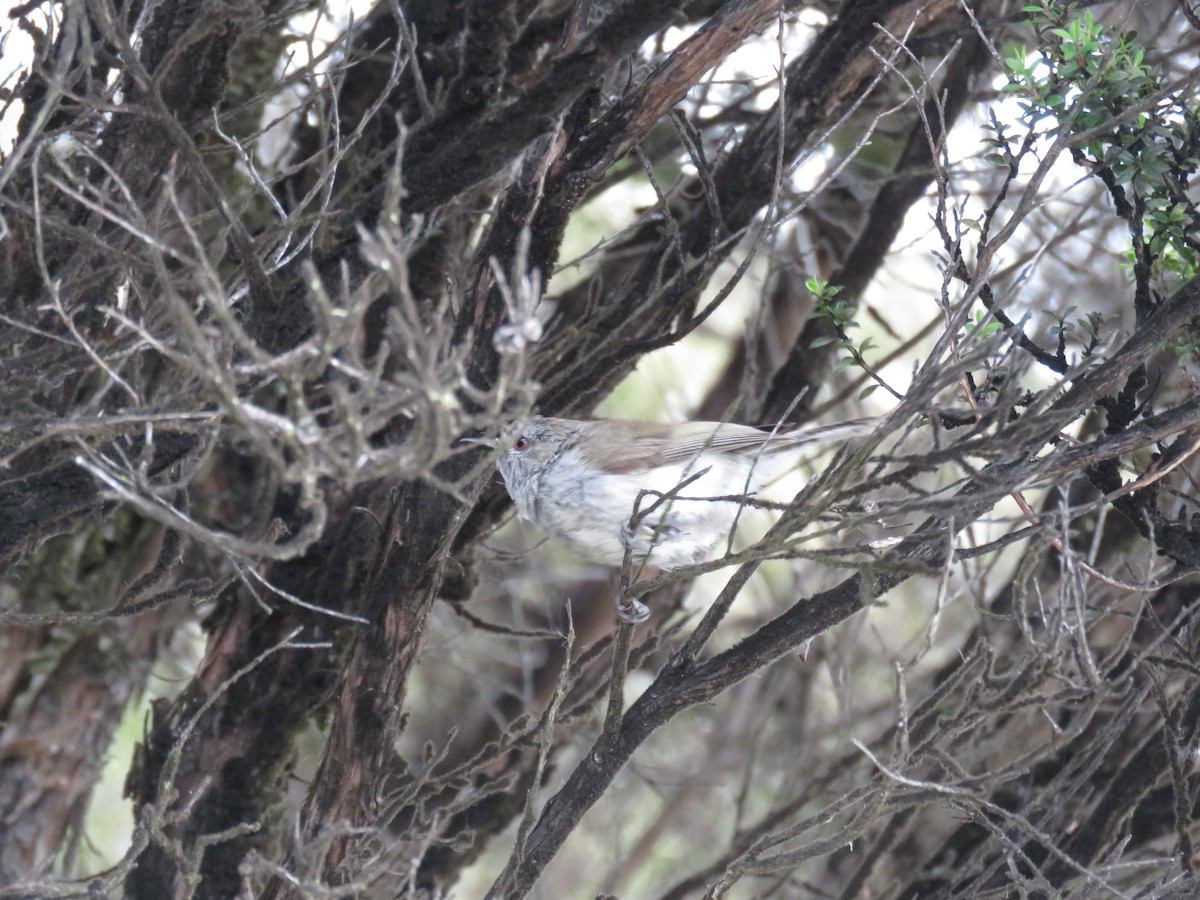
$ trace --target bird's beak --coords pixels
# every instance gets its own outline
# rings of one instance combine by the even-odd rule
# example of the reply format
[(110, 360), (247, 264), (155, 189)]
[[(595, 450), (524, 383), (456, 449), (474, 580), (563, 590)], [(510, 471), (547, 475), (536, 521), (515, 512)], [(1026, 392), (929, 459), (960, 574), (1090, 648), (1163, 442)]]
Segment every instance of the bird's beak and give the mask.
[(470, 437), (467, 438), (461, 438), (459, 442), (463, 443), (478, 444), (489, 448), (494, 449), (498, 446), (498, 438)]

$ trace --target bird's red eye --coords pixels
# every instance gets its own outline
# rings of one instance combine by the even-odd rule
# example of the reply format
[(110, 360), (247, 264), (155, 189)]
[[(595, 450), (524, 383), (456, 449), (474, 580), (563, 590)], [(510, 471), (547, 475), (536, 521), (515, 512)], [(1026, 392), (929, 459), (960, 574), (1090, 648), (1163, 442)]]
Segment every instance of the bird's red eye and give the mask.
[(524, 436), (520, 436), (515, 440), (513, 447), (518, 452), (526, 450), (529, 445), (529, 441)]

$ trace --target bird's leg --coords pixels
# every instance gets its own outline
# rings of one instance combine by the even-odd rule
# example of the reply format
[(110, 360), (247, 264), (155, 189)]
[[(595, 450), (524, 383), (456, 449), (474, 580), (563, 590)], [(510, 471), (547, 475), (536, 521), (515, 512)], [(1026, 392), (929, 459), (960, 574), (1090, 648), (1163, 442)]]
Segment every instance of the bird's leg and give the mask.
[(619, 579), (619, 583), (614, 603), (618, 619), (631, 624), (640, 624), (650, 617), (650, 608), (638, 599), (641, 593), (633, 589), (655, 578), (663, 572), (661, 568), (651, 563), (641, 562), (635, 575), (631, 573), (627, 558)]
[[(624, 549), (624, 556), (621, 571), (621, 584), (615, 603), (617, 616), (623, 621), (636, 624), (646, 621), (650, 614), (649, 608), (636, 599), (626, 595), (632, 581), (636, 533), (639, 528), (649, 526), (651, 530), (650, 546), (639, 562), (637, 570), (639, 575), (647, 566), (653, 547), (663, 536), (678, 535), (678, 529), (663, 522), (664, 513), (656, 512), (666, 504), (668, 508), (680, 491), (700, 478), (712, 469), (708, 466), (690, 475), (669, 491), (663, 492), (641, 490), (636, 497), (632, 517), (621, 527), (620, 536)], [(657, 498), (644, 510), (641, 505), (646, 496), (653, 496)]]
[[(636, 576), (634, 572), (634, 558), (637, 535), (636, 530), (640, 527), (647, 512), (640, 511), (640, 503), (647, 492), (641, 491), (635, 502), (634, 513), (630, 520), (623, 522), (620, 528), (619, 537), (623, 550), (623, 561), (620, 572), (619, 584), (614, 603), (617, 619), (632, 624), (638, 624), (647, 620), (650, 614), (650, 609), (635, 598), (627, 597), (627, 593)], [(645, 564), (645, 554), (638, 568), (638, 575)]]
[(633, 550), (635, 542), (635, 532), (633, 527), (628, 520), (621, 523), (619, 537), (623, 548), (627, 550)]

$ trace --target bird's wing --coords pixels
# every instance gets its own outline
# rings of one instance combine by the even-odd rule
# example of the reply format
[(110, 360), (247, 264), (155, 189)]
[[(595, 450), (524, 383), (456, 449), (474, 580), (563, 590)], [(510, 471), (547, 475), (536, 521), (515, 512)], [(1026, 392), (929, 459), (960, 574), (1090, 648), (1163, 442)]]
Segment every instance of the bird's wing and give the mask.
[(798, 429), (774, 432), (744, 425), (709, 422), (692, 422), (675, 426), (675, 439), (670, 447), (662, 452), (663, 459), (672, 462), (686, 462), (702, 451), (710, 448), (719, 451), (734, 452), (757, 449), (765, 446), (767, 452), (776, 452), (812, 444), (836, 443), (871, 433), (879, 422), (874, 418), (862, 418), (829, 425), (806, 426)]
[(685, 463), (693, 459), (704, 450), (710, 448), (720, 451), (734, 451), (760, 446), (767, 437), (767, 433), (747, 426), (709, 422), (692, 422), (669, 425), (631, 420), (606, 420), (604, 450), (591, 451), (597, 444), (589, 444), (589, 455), (595, 464), (612, 474), (628, 474), (646, 471), (656, 466)]
[(754, 450), (765, 445), (770, 452), (816, 443), (835, 442), (870, 432), (876, 423), (875, 419), (861, 419), (835, 425), (810, 427), (775, 433), (740, 424), (709, 422), (691, 422), (668, 425), (641, 421), (611, 419), (604, 422), (606, 440), (598, 444), (589, 442), (585, 453), (594, 464), (615, 475), (642, 472), (660, 465), (687, 463), (707, 449), (726, 452)]
[(675, 439), (664, 455), (671, 462), (686, 462), (705, 450), (736, 451), (759, 448), (770, 438), (770, 433), (753, 427), (737, 424), (709, 422), (689, 422), (676, 426)]

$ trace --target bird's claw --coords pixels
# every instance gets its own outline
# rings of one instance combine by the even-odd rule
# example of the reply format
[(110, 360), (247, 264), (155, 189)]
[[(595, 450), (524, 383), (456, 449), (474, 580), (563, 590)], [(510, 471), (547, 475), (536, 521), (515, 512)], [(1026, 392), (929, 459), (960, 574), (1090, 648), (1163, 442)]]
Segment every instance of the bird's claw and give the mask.
[(623, 522), (620, 527), (619, 537), (623, 548), (633, 548), (635, 536), (633, 530), (628, 522)]
[(636, 599), (617, 596), (615, 606), (617, 615), (620, 620), (632, 624), (639, 624), (647, 620), (650, 616), (650, 610), (647, 606)]

